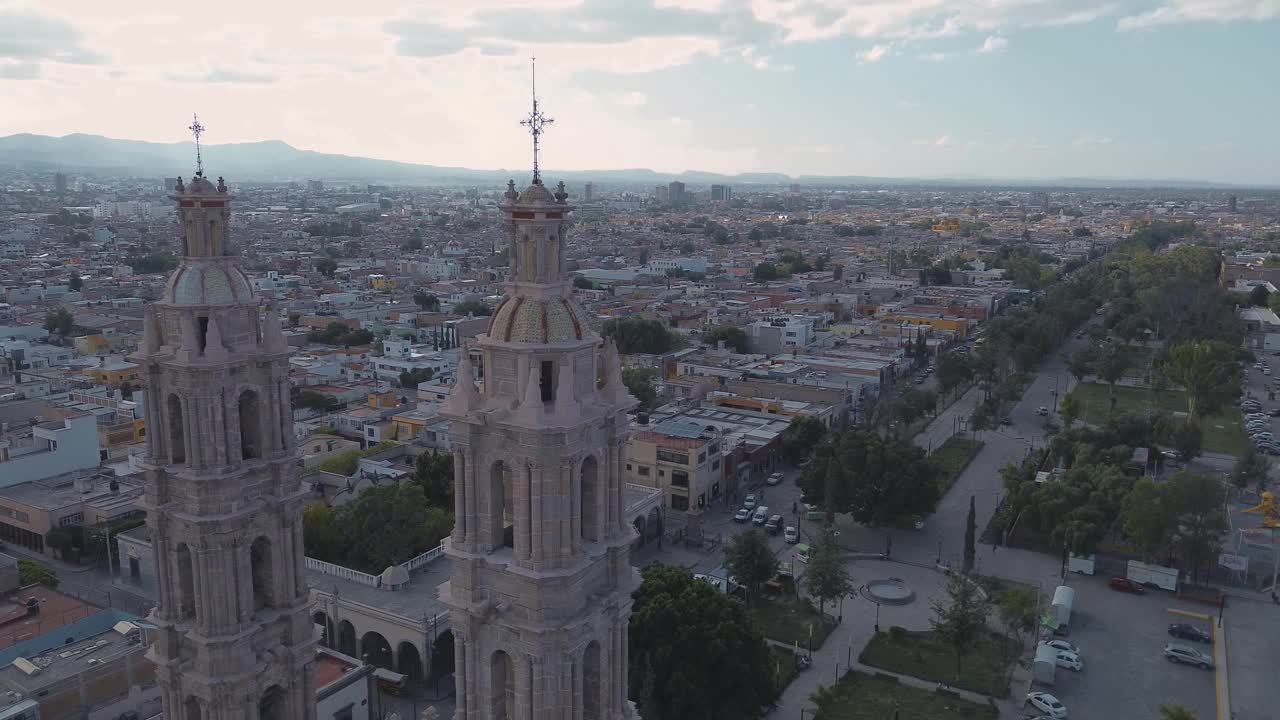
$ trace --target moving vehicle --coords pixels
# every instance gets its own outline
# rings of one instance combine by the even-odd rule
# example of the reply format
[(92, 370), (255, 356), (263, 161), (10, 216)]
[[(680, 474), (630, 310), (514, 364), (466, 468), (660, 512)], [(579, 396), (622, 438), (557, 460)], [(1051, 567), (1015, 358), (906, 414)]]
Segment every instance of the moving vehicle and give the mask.
[(1042, 416), (1046, 416), (1050, 413), (1046, 406), (1041, 406), (1037, 408), (1037, 415)]
[(1080, 672), (1083, 668), (1083, 661), (1077, 654), (1062, 650), (1058, 650), (1056, 656), (1056, 666), (1069, 669), (1075, 672)]
[(766, 480), (766, 484), (770, 486), (775, 486), (782, 482), (783, 478), (783, 474), (779, 472), (775, 472), (768, 476)]
[(751, 511), (746, 508), (739, 508), (733, 517), (733, 521), (739, 523), (745, 523), (751, 518)]
[(1207, 655), (1187, 646), (1171, 643), (1164, 646), (1163, 653), (1167, 660), (1176, 663), (1195, 665), (1203, 669), (1210, 669), (1214, 667), (1213, 660)]
[(756, 497), (754, 493), (749, 494), (744, 498), (743, 507), (749, 510), (753, 510), (756, 506)]
[(1026, 703), (1047, 716), (1056, 720), (1062, 720), (1068, 717), (1068, 713), (1066, 707), (1054, 696), (1048, 693), (1038, 691), (1029, 693), (1026, 697)]
[(774, 534), (781, 532), (782, 528), (782, 517), (778, 514), (774, 514), (769, 517), (764, 526), (764, 528), (767, 533)]
[(787, 526), (785, 529), (783, 534), (784, 540), (787, 544), (794, 544), (798, 542), (799, 538), (799, 533), (796, 527), (792, 526)]
[(769, 510), (768, 506), (761, 505), (756, 507), (755, 511), (752, 518), (752, 522), (757, 525), (764, 525), (769, 517)]
[(1039, 642), (1039, 644), (1048, 646), (1057, 650), (1064, 651), (1078, 655), (1082, 655), (1080, 649), (1068, 641), (1060, 639), (1052, 639)]
[(1194, 625), (1186, 623), (1171, 623), (1168, 628), (1169, 635), (1176, 638), (1198, 642), (1208, 643), (1212, 641), (1212, 637), (1210, 633)]
[(1140, 595), (1145, 594), (1146, 590), (1139, 584), (1125, 577), (1115, 576), (1110, 579), (1109, 583), (1109, 587), (1114, 590)]

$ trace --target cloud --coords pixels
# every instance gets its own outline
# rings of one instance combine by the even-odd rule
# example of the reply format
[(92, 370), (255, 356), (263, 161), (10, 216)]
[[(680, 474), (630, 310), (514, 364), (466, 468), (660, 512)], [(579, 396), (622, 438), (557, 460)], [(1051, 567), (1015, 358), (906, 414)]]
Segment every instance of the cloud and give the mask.
[(988, 36), (977, 50), (977, 52), (987, 54), (1000, 52), (1005, 49), (1008, 43), (1007, 39), (999, 36)]
[(1213, 22), (1224, 23), (1242, 21), (1264, 21), (1280, 16), (1280, 0), (1169, 0), (1152, 10), (1120, 18), (1117, 25), (1120, 30), (1132, 30), (1167, 24), (1198, 22)]
[(1095, 149), (1106, 146), (1112, 145), (1116, 142), (1110, 137), (1103, 137), (1092, 135), (1082, 135), (1075, 138), (1072, 143), (1074, 147), (1082, 149)]
[(231, 69), (222, 68), (212, 70), (204, 75), (197, 78), (200, 82), (211, 83), (263, 84), (275, 82), (277, 78), (271, 75), (240, 71)]
[(671, 116), (668, 120), (669, 124), (675, 127), (682, 128), (687, 128), (691, 126), (691, 124), (689, 120), (681, 116)]
[(40, 69), (38, 64), (34, 62), (0, 62), (0, 79), (15, 80), (21, 80), (34, 79), (38, 77), (40, 73)]
[(723, 0), (654, 0), (654, 6), (660, 9), (667, 9), (672, 8), (691, 11), (710, 13), (715, 12), (721, 9), (723, 5)]
[(943, 52), (931, 52), (917, 56), (922, 60), (930, 62), (943, 62), (948, 56), (948, 54)]
[(72, 64), (95, 64), (102, 60), (101, 56), (83, 45), (81, 33), (74, 26), (62, 19), (18, 10), (0, 10), (0, 58), (22, 62), (49, 61)]
[(890, 47), (886, 45), (875, 45), (867, 50), (856, 54), (862, 64), (876, 63), (890, 53)]
[(623, 94), (619, 97), (617, 102), (621, 105), (628, 107), (636, 108), (641, 107), (647, 104), (648, 98), (646, 94), (638, 91), (632, 91)]
[(433, 24), (423, 22), (404, 20), (388, 21), (384, 26), (386, 32), (396, 37), (395, 50), (400, 55), (416, 57), (433, 57), (455, 54), (469, 45), (459, 34)]
[(789, 149), (793, 152), (815, 154), (832, 154), (842, 152), (843, 149), (839, 146), (827, 144), (816, 144), (814, 145), (804, 145), (794, 146)]

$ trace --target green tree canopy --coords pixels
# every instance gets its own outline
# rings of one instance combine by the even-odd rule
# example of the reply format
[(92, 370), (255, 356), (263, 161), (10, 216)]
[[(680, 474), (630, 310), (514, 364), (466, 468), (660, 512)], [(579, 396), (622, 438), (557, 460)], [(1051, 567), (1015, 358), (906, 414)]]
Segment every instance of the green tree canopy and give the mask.
[(740, 327), (729, 325), (721, 325), (713, 328), (703, 334), (702, 343), (709, 346), (716, 346), (720, 341), (724, 341), (727, 348), (738, 354), (747, 354), (750, 350), (750, 339), (746, 332)]
[(1165, 376), (1185, 389), (1187, 401), (1187, 414), (1193, 417), (1209, 414), (1231, 401), (1238, 393), (1241, 381), (1241, 371), (1236, 361), (1238, 357), (1237, 349), (1224, 342), (1213, 340), (1195, 340), (1172, 346), (1168, 352), (1168, 360), (1160, 367)]
[(763, 583), (771, 579), (777, 570), (777, 560), (763, 532), (757, 529), (752, 529), (734, 536), (724, 547), (725, 568), (734, 580), (747, 588), (753, 597)]
[(794, 464), (798, 462), (805, 456), (813, 452), (828, 430), (825, 425), (818, 419), (810, 416), (795, 416), (779, 438), (782, 455), (787, 462)]
[(611, 338), (616, 342), (619, 350), (622, 354), (663, 354), (679, 347), (682, 341), (680, 337), (666, 328), (663, 323), (634, 316), (611, 319), (605, 323), (603, 329), (604, 336)]
[(753, 279), (758, 282), (766, 282), (778, 280), (787, 277), (783, 270), (777, 265), (771, 262), (762, 262), (753, 267)]
[(963, 659), (972, 651), (987, 632), (987, 619), (990, 613), (990, 604), (978, 586), (966, 573), (953, 573), (949, 578), (946, 589), (947, 600), (936, 599), (931, 602), (932, 615), (930, 622), (933, 630), (942, 641), (951, 647), (956, 657), (958, 678), (963, 666)]
[(315, 270), (327, 277), (331, 278), (335, 275), (338, 265), (336, 261), (329, 257), (323, 257), (315, 260), (314, 265)]
[(451, 511), (454, 506), (454, 463), (452, 454), (432, 451), (424, 451), (417, 456), (412, 481), (421, 488), (430, 507)]
[(762, 707), (775, 699), (768, 648), (758, 629), (753, 625), (744, 605), (707, 583), (695, 580), (688, 571), (677, 566), (654, 564), (642, 569), (643, 583), (636, 594), (630, 620), (629, 665), (629, 687), (638, 705), (647, 711), (646, 718), (698, 718), (702, 720), (739, 720), (758, 716)]
[(413, 301), (423, 310), (429, 312), (438, 312), (440, 309), (440, 301), (435, 295), (424, 290), (418, 290), (414, 292)]
[(74, 323), (74, 318), (72, 314), (64, 308), (59, 308), (46, 314), (44, 328), (49, 332), (65, 337), (71, 334)]
[(841, 549), (836, 540), (834, 533), (830, 528), (825, 528), (814, 545), (804, 579), (811, 595), (819, 600), (819, 614), (824, 612), (826, 603), (835, 602), (853, 590), (848, 571), (841, 556)]
[(452, 310), (452, 314), (463, 316), (471, 315), (476, 317), (489, 316), (492, 312), (492, 308), (480, 300), (467, 300), (455, 305)]
[(623, 368), (622, 375), (623, 382), (630, 394), (640, 401), (641, 410), (650, 410), (654, 408), (658, 398), (658, 394), (652, 382), (656, 375), (656, 371), (650, 368), (639, 367)]
[(931, 514), (940, 498), (939, 471), (926, 457), (923, 449), (897, 439), (881, 437), (878, 433), (864, 430), (849, 430), (822, 447), (800, 479), (805, 501), (825, 505), (832, 512), (851, 513), (854, 519), (862, 524), (888, 526), (899, 524), (913, 516)]

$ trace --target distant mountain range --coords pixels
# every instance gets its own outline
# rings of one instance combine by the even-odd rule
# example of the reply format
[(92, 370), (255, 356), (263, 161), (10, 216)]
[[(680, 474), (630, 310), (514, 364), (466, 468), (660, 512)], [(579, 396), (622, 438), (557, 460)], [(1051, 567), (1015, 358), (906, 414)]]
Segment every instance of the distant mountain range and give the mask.
[[(206, 147), (216, 173), (238, 180), (282, 181), (311, 179), (328, 181), (423, 185), (462, 184), (497, 184), (526, 175), (528, 170), (483, 170), (409, 163), (301, 150), (279, 140), (213, 145)], [(545, 170), (546, 177), (576, 183), (589, 181), (631, 185), (657, 185), (679, 180), (694, 186), (721, 183), (739, 186), (783, 186), (791, 184), (838, 186), (1011, 187), (1135, 188), (1230, 188), (1247, 186), (1189, 180), (1094, 178), (899, 178), (856, 176), (790, 176), (779, 173), (748, 173), (729, 175), (697, 171), (667, 174), (639, 168), (627, 169), (575, 171)], [(114, 139), (90, 134), (74, 134), (58, 137), (28, 134), (0, 137), (0, 164), (38, 171), (80, 172), (85, 174), (166, 177), (189, 171), (193, 160), (191, 142), (165, 143)]]

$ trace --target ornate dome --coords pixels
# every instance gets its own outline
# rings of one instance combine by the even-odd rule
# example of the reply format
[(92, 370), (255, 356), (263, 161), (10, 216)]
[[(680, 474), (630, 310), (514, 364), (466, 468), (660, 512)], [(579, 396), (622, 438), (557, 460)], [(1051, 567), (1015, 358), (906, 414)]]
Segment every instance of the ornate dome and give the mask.
[(521, 193), (517, 199), (516, 203), (521, 205), (537, 203), (556, 204), (556, 200), (550, 191), (541, 183), (532, 184)]
[(491, 319), (487, 336), (496, 341), (527, 343), (554, 343), (581, 340), (590, 335), (592, 331), (585, 312), (570, 298), (533, 299), (518, 297), (508, 297), (499, 307)]
[(215, 262), (186, 262), (176, 270), (168, 281), (164, 295), (164, 302), (172, 304), (197, 306), (206, 305), (233, 305), (253, 302), (253, 294), (249, 281), (240, 269), (233, 263)]

